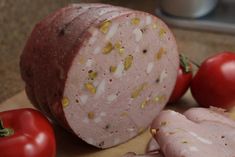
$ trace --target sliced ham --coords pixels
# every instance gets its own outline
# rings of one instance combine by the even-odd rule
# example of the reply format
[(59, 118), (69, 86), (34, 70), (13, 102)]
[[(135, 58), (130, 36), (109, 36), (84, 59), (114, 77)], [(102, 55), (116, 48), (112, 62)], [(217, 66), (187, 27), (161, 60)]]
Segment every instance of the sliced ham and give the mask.
[[(214, 116), (215, 113), (210, 113), (203, 109), (192, 109), (186, 112), (187, 116), (187, 117), (179, 113), (169, 110), (161, 112), (157, 118), (153, 122), (151, 131), (154, 137), (158, 142), (163, 153), (165, 157), (202, 157), (231, 157), (235, 156), (235, 149), (234, 151), (235, 143), (235, 127), (230, 124), (232, 123), (223, 122)], [(201, 111), (209, 115), (202, 114), (198, 111)], [(191, 117), (194, 121), (188, 118), (186, 118)], [(193, 114), (197, 112), (199, 114)], [(200, 114), (200, 118), (198, 118)]]
[(229, 117), (228, 113), (227, 113), (220, 109), (214, 107), (209, 109), (205, 108), (194, 108), (187, 110), (184, 114), (186, 117), (192, 121), (196, 122), (209, 121), (213, 121), (223, 123), (229, 125), (233, 127), (235, 127), (235, 121), (230, 118)]

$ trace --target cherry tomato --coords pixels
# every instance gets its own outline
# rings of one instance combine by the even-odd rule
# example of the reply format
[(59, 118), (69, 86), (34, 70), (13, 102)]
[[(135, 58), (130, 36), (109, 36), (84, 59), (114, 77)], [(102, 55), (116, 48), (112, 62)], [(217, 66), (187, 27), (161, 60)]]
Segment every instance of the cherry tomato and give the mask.
[(228, 109), (234, 106), (235, 104), (235, 53), (231, 52), (222, 52), (205, 60), (200, 67), (198, 71), (193, 79), (191, 83), (191, 92), (193, 96), (198, 103), (200, 105), (206, 107), (213, 106)]
[(178, 71), (177, 80), (173, 91), (169, 100), (169, 103), (174, 103), (178, 101), (185, 93), (189, 87), (190, 83), (192, 79), (192, 67), (189, 61), (186, 57), (181, 54), (180, 57), (180, 66)]
[(56, 153), (56, 146), (54, 132), (50, 123), (40, 112), (32, 109), (19, 109), (17, 110), (13, 110), (2, 112), (0, 114), (0, 156), (3, 157), (55, 157)]

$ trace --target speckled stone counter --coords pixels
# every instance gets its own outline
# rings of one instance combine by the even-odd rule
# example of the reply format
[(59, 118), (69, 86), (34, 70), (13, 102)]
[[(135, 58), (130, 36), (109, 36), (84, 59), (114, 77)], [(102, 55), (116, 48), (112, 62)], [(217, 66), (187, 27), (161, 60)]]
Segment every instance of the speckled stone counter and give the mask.
[[(69, 3), (74, 2), (99, 2), (110, 3), (120, 5), (145, 11), (152, 13), (157, 5), (157, 0), (132, 0), (128, 1), (124, 0), (102, 0), (86, 0), (81, 1), (69, 0), (39, 0), (35, 1), (29, 0), (0, 0), (0, 102), (12, 96), (23, 89), (24, 85), (20, 77), (19, 68), (19, 57), (27, 38), (36, 22), (38, 21), (51, 12)], [(215, 33), (198, 31), (192, 30), (185, 30), (177, 28), (172, 28), (179, 46), (179, 51), (185, 53), (194, 60), (199, 63), (206, 57), (220, 51), (227, 50), (235, 51), (235, 36), (224, 34)]]

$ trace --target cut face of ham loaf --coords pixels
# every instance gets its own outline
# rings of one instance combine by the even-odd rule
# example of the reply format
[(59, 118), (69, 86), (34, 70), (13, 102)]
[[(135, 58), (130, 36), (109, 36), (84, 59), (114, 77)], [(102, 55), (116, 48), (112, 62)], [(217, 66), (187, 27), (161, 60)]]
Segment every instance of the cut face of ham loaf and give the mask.
[[(156, 115), (160, 112), (168, 100), (175, 83), (178, 66), (178, 55), (177, 48), (174, 37), (166, 25), (159, 19), (147, 13), (120, 8), (114, 7), (101, 15), (94, 9), (89, 9), (84, 17), (80, 17), (69, 25), (62, 36), (52, 36), (47, 35), (48, 42), (41, 40), (38, 44), (36, 29), (32, 34), (22, 55), (21, 62), (21, 69), (26, 85), (33, 80), (34, 97), (48, 106), (50, 111), (62, 125), (66, 126), (82, 139), (88, 143), (97, 147), (106, 148), (114, 146), (124, 142), (130, 139), (138, 134), (148, 126)], [(34, 60), (33, 67), (29, 68), (27, 59), (33, 59)], [(27, 71), (33, 73), (33, 78), (26, 78)], [(35, 88), (35, 86), (40, 86), (40, 88)], [(41, 63), (40, 65), (34, 63)]]

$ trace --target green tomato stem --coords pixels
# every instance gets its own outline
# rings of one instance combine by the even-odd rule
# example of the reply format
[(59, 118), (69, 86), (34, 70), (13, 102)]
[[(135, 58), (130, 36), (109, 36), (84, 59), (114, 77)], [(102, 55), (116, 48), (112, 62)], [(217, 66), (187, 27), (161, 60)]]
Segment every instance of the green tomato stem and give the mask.
[(185, 56), (186, 55), (181, 54), (179, 55), (180, 59), (180, 65), (182, 68), (184, 73), (191, 73), (192, 71), (192, 69), (191, 64), (195, 65), (197, 68), (201, 68), (199, 67), (201, 66), (194, 61)]
[(0, 120), (0, 137), (6, 137), (10, 136), (14, 134), (14, 130), (11, 128), (4, 128), (3, 122), (4, 121)]

